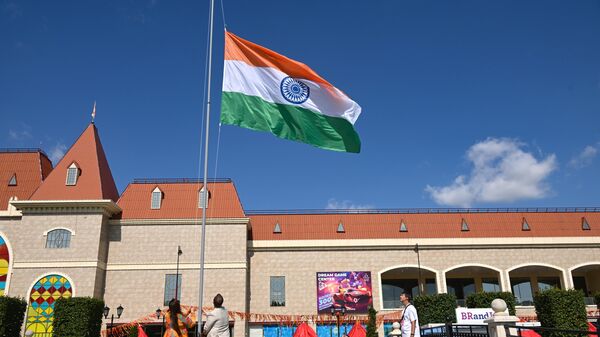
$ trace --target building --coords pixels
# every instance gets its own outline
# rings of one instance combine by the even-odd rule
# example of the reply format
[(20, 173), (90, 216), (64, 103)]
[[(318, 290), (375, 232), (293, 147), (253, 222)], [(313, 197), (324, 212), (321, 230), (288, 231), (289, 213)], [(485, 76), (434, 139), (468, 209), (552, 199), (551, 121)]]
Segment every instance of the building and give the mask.
[[(586, 294), (600, 290), (600, 208), (498, 209), (413, 209), (346, 211), (297, 211), (251, 212), (244, 210), (232, 181), (228, 179), (211, 180), (208, 185), (208, 200), (201, 200), (203, 184), (193, 179), (135, 179), (119, 195), (95, 124), (90, 124), (55, 167), (42, 151), (33, 149), (0, 150), (0, 293), (27, 298), (29, 305), (25, 328), (44, 336), (52, 320), (54, 299), (71, 296), (91, 296), (103, 299), (110, 309), (122, 305), (125, 309), (117, 322), (122, 323), (148, 316), (177, 294), (183, 303), (198, 304), (201, 204), (207, 202), (206, 251), (204, 303), (210, 306), (214, 293), (222, 293), (228, 310), (255, 315), (241, 315), (232, 323), (235, 336), (265, 334), (276, 315), (317, 315), (317, 273), (347, 273), (351, 289), (351, 282), (370, 284), (365, 290), (347, 294), (359, 306), (366, 298), (380, 312), (394, 311), (399, 307), (398, 294), (404, 290), (420, 293), (453, 292), (462, 301), (470, 293), (477, 291), (513, 291), (519, 300), (518, 314), (532, 314), (532, 293), (551, 287), (582, 289)], [(183, 253), (177, 266), (178, 246)]]

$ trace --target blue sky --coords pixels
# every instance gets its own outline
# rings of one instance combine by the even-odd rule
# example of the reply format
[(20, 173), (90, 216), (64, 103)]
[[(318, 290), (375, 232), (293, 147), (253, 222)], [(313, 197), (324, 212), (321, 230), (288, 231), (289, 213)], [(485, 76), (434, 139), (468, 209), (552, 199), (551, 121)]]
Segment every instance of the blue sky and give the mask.
[[(210, 176), (233, 178), (245, 209), (474, 207), (600, 206), (600, 24), (600, 1), (265, 1), (224, 0), (223, 5), (229, 31), (308, 65), (363, 106), (363, 111), (355, 126), (363, 141), (361, 154), (337, 153), (231, 126), (218, 127), (223, 47), (223, 18), (217, 1), (211, 127)], [(205, 83), (208, 1), (32, 1), (0, 0), (0, 147), (40, 147), (53, 158), (59, 158), (88, 124), (93, 101), (97, 101), (96, 123), (120, 192), (134, 178), (197, 177)]]

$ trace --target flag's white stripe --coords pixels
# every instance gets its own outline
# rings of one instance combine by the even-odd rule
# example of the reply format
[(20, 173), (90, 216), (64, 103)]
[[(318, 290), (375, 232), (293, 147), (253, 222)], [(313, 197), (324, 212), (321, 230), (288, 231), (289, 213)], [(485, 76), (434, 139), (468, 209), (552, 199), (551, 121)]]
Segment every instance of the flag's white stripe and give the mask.
[(344, 118), (353, 124), (359, 116), (361, 112), (361, 107), (340, 91), (334, 87), (326, 88), (321, 84), (303, 79), (299, 79), (310, 88), (310, 94), (308, 100), (300, 104), (295, 104), (288, 101), (281, 95), (280, 85), (283, 79), (289, 76), (276, 68), (264, 67), (256, 67), (240, 61), (229, 60), (225, 60), (224, 65), (223, 92), (237, 92), (248, 95), (259, 97), (267, 102), (281, 104), (293, 105), (311, 110), (328, 116)]

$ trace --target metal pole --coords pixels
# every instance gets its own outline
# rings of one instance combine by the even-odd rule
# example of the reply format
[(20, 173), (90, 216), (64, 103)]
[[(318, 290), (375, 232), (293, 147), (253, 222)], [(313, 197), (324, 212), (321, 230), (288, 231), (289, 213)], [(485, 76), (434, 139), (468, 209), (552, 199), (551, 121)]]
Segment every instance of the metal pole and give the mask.
[(112, 336), (113, 335), (112, 330), (113, 325), (114, 321), (114, 314), (115, 313), (111, 314), (111, 326), (109, 332), (110, 330), (110, 336)]
[[(212, 54), (214, 19), (214, 0), (210, 0), (210, 26), (208, 58), (207, 102), (206, 111), (206, 122), (205, 139), (204, 162), (203, 191), (202, 214), (201, 241), (199, 288), (198, 322), (198, 326), (201, 326), (202, 322), (202, 316), (204, 276), (205, 245), (206, 209), (208, 198), (208, 189), (207, 185), (208, 167), (209, 134), (210, 118), (211, 87), (212, 69)], [(197, 337), (201, 337), (201, 329), (198, 328)]]
[(418, 265), (418, 283), (417, 281), (418, 289), (418, 293), (420, 297), (421, 293), (421, 275), (420, 256), (418, 242), (415, 247), (416, 253), (417, 253)]
[(181, 250), (179, 245), (178, 247), (177, 254), (176, 272), (176, 277), (175, 294), (175, 299), (178, 299), (178, 286), (179, 268), (179, 258)]

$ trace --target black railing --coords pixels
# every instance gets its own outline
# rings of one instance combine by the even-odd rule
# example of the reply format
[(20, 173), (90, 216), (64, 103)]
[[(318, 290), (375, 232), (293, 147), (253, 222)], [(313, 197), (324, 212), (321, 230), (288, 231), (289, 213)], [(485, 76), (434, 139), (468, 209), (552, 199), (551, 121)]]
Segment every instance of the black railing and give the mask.
[(252, 215), (287, 214), (442, 214), (465, 213), (571, 213), (600, 212), (600, 207), (535, 207), (531, 208), (410, 208), (388, 209), (304, 209), (282, 210), (247, 210), (245, 214)]
[[(545, 337), (574, 337), (595, 336), (599, 336), (599, 331), (577, 330), (560, 329), (534, 326), (525, 326), (509, 325), (505, 325), (506, 333), (507, 337), (536, 337), (537, 335)], [(531, 333), (534, 332), (535, 334)]]
[(421, 329), (421, 335), (431, 337), (489, 337), (487, 325), (461, 325), (447, 324), (441, 326)]
[[(193, 178), (136, 178), (132, 180), (134, 184), (157, 184), (178, 183), (203, 183), (203, 179)], [(231, 182), (231, 178), (210, 178), (206, 180), (209, 183), (227, 183)]]

